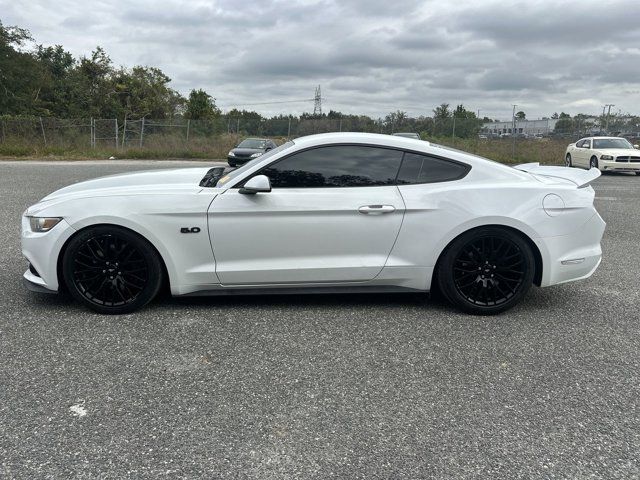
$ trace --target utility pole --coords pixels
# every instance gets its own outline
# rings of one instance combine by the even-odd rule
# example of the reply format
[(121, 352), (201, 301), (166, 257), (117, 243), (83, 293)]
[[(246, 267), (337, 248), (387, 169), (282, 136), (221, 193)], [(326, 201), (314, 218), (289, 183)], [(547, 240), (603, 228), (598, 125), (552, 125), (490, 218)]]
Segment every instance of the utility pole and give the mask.
[[(608, 109), (606, 117), (605, 131), (608, 135), (609, 131), (609, 119), (610, 115), (611, 107), (616, 106), (613, 104), (606, 104), (605, 107), (608, 107)], [(604, 115), (604, 107), (603, 108), (603, 117)]]
[(512, 160), (515, 159), (515, 141), (516, 135), (515, 137), (516, 122), (515, 113), (517, 105), (513, 103), (512, 122)]

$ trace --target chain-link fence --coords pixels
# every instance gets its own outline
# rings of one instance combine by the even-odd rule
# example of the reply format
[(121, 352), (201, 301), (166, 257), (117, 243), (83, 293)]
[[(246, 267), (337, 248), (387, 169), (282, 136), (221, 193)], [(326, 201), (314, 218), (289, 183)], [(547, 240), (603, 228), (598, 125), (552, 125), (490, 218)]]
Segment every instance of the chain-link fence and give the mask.
[(129, 157), (224, 158), (229, 149), (236, 145), (242, 137), (255, 136), (274, 138), (280, 144), (288, 139), (311, 134), (343, 131), (391, 134), (402, 132), (419, 133), (422, 138), (458, 148), (505, 162), (538, 161), (546, 163), (561, 163), (567, 144), (587, 134), (594, 134), (594, 126), (578, 122), (540, 120), (536, 121), (518, 121), (514, 129), (511, 122), (483, 123), (477, 119), (452, 118), (438, 119), (426, 117), (373, 119), (366, 116), (348, 116), (343, 118), (279, 116), (265, 119), (259, 116), (222, 116), (207, 120), (193, 120), (182, 118), (160, 119), (139, 118), (135, 119), (70, 119), (0, 116), (0, 155), (33, 155), (50, 154), (98, 157), (110, 156)]

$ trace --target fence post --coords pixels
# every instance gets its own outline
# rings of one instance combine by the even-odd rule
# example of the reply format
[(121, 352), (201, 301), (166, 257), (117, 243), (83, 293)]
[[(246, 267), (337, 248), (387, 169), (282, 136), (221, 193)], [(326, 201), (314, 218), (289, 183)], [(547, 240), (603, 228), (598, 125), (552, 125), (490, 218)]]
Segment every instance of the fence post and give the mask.
[(127, 117), (125, 113), (124, 119), (123, 130), (122, 142), (122, 146), (123, 150), (125, 147), (126, 135), (127, 121)]
[(118, 121), (116, 117), (115, 122), (115, 147), (117, 151), (119, 143), (118, 138)]
[(340, 118), (339, 121), (339, 132), (342, 132), (342, 118)]
[(141, 149), (143, 145), (144, 128), (145, 124), (145, 119), (146, 118), (142, 117), (141, 122), (141, 127), (139, 145)]
[(47, 143), (47, 141), (44, 128), (43, 123), (42, 117), (39, 117), (39, 120), (41, 128), (43, 138), (45, 146)]
[(455, 138), (455, 132), (456, 122), (456, 118), (454, 115), (453, 120), (453, 125), (452, 134), (452, 138)]
[(190, 119), (188, 119), (187, 122), (186, 139), (187, 145), (189, 141), (189, 139), (190, 123)]
[(91, 117), (90, 120), (90, 147), (93, 148), (94, 146), (94, 126), (93, 117)]
[(288, 127), (287, 140), (289, 140), (291, 131), (291, 116), (289, 116), (288, 123)]
[(5, 123), (4, 118), (0, 118), (0, 123), (2, 131), (2, 143), (5, 143), (6, 138), (5, 129)]
[(239, 135), (239, 130), (240, 118), (238, 117), (237, 119), (236, 134)]

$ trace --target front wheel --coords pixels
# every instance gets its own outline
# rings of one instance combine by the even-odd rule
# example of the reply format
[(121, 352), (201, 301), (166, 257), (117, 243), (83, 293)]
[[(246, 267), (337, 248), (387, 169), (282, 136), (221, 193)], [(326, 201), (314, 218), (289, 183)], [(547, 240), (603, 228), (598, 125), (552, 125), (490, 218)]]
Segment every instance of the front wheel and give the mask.
[(640, 176), (640, 171), (636, 171), (635, 174), (636, 176)]
[(449, 301), (465, 312), (484, 315), (500, 313), (512, 307), (522, 299), (533, 283), (535, 260), (530, 246), (520, 235), (512, 231), (496, 227), (483, 227), (465, 233), (452, 242), (440, 259), (437, 274), (440, 290)]
[(593, 156), (592, 156), (590, 160), (590, 168), (598, 168), (598, 161), (597, 157)]
[(163, 271), (160, 259), (154, 248), (143, 238), (137, 234), (121, 227), (104, 225), (88, 228), (72, 238), (65, 251), (62, 262), (64, 282), (68, 290), (75, 299), (97, 312), (105, 314), (120, 314), (129, 313), (143, 307), (155, 297), (162, 283)]
[(565, 166), (568, 167), (572, 167), (572, 161), (571, 154), (567, 153), (566, 155), (565, 162)]

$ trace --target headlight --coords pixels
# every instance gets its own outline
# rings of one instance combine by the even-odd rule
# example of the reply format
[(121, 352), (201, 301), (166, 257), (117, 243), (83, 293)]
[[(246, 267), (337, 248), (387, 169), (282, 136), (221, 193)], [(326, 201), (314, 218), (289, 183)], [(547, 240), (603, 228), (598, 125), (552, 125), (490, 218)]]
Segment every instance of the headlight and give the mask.
[(50, 230), (63, 219), (59, 217), (29, 217), (30, 225), (32, 232), (46, 232)]
[(614, 157), (610, 155), (601, 155), (600, 159), (605, 160), (613, 160)]
[(264, 153), (260, 152), (258, 152), (253, 154), (252, 153), (251, 158), (256, 158), (262, 155)]
[(235, 156), (234, 152), (232, 151), (231, 150), (228, 154), (228, 156), (233, 156), (231, 157)]

